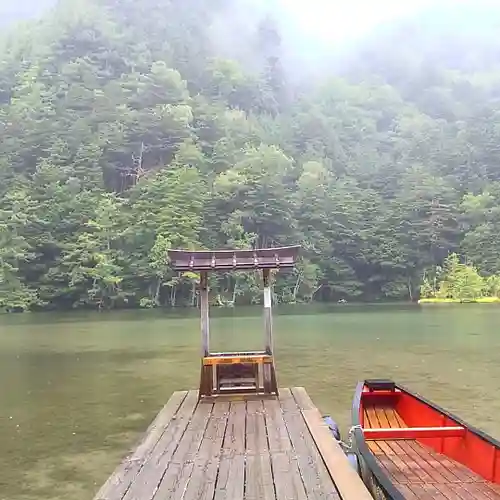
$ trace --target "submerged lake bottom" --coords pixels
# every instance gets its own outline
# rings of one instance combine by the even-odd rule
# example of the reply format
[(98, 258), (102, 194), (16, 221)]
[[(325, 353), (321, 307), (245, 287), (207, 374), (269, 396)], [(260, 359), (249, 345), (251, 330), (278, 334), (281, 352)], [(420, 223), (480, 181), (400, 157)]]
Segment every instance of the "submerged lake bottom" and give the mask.
[[(89, 500), (146, 428), (174, 391), (197, 388), (199, 377), (200, 338), (197, 311), (129, 311), (105, 313), (38, 314), (0, 317), (0, 500)], [(498, 356), (500, 345), (500, 306), (471, 304), (442, 307), (394, 306), (313, 306), (279, 307), (275, 309), (274, 328), (278, 382), (281, 387), (304, 386), (322, 413), (330, 415), (340, 424), (344, 437), (349, 427), (352, 398), (357, 381), (366, 378), (393, 378), (500, 439), (500, 401), (496, 394), (500, 371)], [(213, 350), (256, 349), (263, 347), (263, 326), (260, 308), (236, 308), (214, 312), (211, 328)]]

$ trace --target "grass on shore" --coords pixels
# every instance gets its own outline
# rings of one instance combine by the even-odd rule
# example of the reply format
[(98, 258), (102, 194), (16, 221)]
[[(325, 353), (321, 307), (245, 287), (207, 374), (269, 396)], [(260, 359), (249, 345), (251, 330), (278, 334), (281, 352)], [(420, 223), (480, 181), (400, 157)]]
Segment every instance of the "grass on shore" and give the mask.
[(423, 298), (418, 301), (419, 304), (447, 304), (470, 303), (500, 303), (500, 297), (482, 297), (481, 298), (471, 299), (462, 299), (440, 298)]

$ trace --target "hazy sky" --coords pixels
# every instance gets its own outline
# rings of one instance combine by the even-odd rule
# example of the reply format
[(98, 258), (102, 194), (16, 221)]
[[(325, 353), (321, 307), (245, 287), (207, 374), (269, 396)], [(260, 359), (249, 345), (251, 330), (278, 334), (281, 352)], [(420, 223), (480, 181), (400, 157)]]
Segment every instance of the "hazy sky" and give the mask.
[[(410, 15), (425, 7), (434, 4), (437, 0), (280, 0), (282, 8), (298, 19), (303, 28), (312, 36), (317, 36), (329, 41), (337, 41), (361, 35), (383, 22), (403, 16)], [(460, 0), (455, 0), (456, 4), (460, 4)]]

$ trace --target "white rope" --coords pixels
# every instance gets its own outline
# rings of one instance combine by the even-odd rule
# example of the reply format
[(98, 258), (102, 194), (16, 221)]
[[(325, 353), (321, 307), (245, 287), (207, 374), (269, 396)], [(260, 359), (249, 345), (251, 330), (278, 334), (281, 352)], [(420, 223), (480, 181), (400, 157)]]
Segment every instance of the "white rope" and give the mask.
[(353, 425), (355, 426), (351, 426), (348, 432), (348, 443), (342, 442), (344, 441), (339, 441), (339, 443), (344, 450), (346, 452), (350, 452), (354, 451), (353, 448), (353, 441), (354, 433), (356, 429), (362, 430), (362, 429), (361, 425)]

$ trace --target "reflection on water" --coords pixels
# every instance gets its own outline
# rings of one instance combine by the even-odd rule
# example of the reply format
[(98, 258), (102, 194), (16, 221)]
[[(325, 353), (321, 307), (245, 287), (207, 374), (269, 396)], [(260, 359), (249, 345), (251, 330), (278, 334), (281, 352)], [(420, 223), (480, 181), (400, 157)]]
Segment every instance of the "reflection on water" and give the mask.
[[(199, 374), (199, 322), (196, 311), (178, 311), (174, 314), (150, 312), (5, 316), (0, 321), (0, 500), (89, 500), (174, 390), (196, 388)], [(275, 318), (275, 344), (279, 384), (283, 386), (304, 385), (322, 412), (332, 414), (345, 431), (349, 424), (351, 399), (357, 380), (366, 377), (392, 377), (500, 438), (500, 402), (496, 397), (497, 382), (500, 378), (498, 355), (500, 344), (500, 307), (465, 305), (433, 308), (375, 306), (322, 308), (283, 308)], [(260, 310), (248, 308), (217, 311), (212, 321), (212, 348), (222, 350), (259, 348), (262, 334)]]

